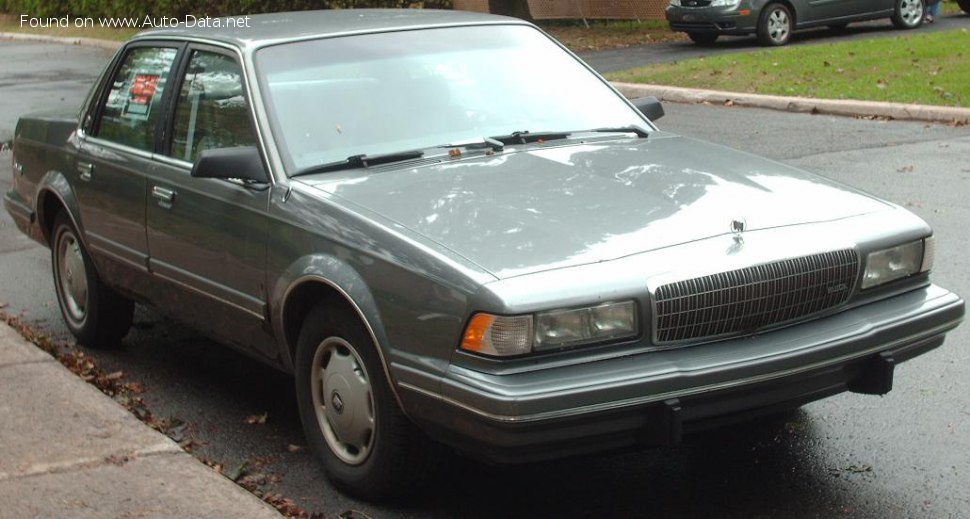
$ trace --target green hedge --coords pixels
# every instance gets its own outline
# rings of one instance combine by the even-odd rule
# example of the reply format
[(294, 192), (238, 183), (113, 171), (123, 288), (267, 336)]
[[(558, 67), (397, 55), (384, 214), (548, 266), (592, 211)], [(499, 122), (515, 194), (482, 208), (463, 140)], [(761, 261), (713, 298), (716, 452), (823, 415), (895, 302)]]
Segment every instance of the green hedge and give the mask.
[(273, 12), (339, 8), (406, 7), (451, 8), (451, 0), (414, 1), (410, 0), (158, 0), (154, 1), (114, 0), (0, 0), (0, 11), (16, 15), (24, 14), (34, 17), (56, 17), (68, 15), (90, 17), (134, 17), (155, 16), (182, 17), (186, 15), (203, 16), (240, 15)]

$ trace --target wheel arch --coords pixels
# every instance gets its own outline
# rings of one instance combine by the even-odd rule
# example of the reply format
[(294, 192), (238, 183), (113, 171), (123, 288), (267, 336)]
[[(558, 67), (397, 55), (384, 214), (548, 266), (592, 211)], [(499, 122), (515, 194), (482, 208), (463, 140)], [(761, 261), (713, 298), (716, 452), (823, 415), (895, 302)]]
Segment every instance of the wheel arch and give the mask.
[(758, 18), (760, 24), (761, 12), (768, 6), (772, 4), (780, 4), (785, 6), (790, 11), (792, 18), (792, 31), (796, 28), (799, 22), (799, 14), (797, 9), (795, 3), (790, 0), (759, 0), (755, 5), (757, 8), (759, 13)]
[(317, 304), (342, 305), (356, 315), (372, 340), (390, 389), (402, 410), (402, 405), (388, 358), (388, 341), (375, 300), (363, 279), (350, 265), (332, 256), (315, 256), (302, 258), (289, 268), (277, 283), (274, 291), (272, 316), (276, 335), (280, 344), (282, 363), (286, 369), (293, 371), (297, 343), (301, 326), (308, 312)]
[(38, 184), (35, 211), (37, 215), (37, 224), (43, 238), (47, 245), (51, 245), (53, 227), (56, 216), (60, 211), (65, 211), (78, 233), (78, 238), (86, 245), (85, 235), (81, 223), (78, 202), (73, 190), (64, 175), (56, 170), (46, 173)]

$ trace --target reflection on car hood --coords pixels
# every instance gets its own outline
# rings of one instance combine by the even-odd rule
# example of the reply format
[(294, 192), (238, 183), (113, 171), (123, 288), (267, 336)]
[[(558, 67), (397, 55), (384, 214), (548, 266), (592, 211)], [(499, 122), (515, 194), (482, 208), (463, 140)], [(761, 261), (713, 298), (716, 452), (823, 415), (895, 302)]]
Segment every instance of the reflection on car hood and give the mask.
[(408, 168), (383, 168), (310, 177), (301, 180), (398, 223), (446, 247), (502, 279), (543, 270), (609, 260), (637, 253), (732, 232), (732, 220), (745, 219), (748, 231), (797, 224), (832, 220), (885, 209), (891, 206), (865, 194), (811, 174), (772, 161), (712, 144), (656, 132), (649, 139), (565, 144), (558, 142), (521, 151), (510, 149), (488, 157), (454, 160)]

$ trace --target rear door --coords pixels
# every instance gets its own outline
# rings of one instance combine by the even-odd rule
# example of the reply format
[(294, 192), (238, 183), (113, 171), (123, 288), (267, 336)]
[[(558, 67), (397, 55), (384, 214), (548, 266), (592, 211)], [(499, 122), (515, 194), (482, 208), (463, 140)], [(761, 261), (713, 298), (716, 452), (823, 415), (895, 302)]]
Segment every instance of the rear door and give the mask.
[(145, 231), (146, 175), (152, 166), (157, 134), (164, 118), (164, 99), (168, 91), (169, 79), (180, 48), (177, 43), (139, 42), (129, 46), (108, 76), (94, 109), (87, 117), (79, 134), (79, 146), (75, 171), (68, 173), (76, 176), (77, 181), (73, 183), (78, 201), (87, 244), (103, 278), (113, 285), (130, 285), (132, 271), (147, 273), (148, 248)]
[(222, 339), (248, 349), (254, 347), (268, 355), (276, 354), (270, 339), (263, 333), (266, 315), (265, 263), (266, 213), (270, 191), (268, 184), (248, 184), (241, 181), (190, 177), (192, 165), (202, 150), (258, 145), (238, 55), (225, 48), (194, 45), (188, 47), (178, 73), (164, 148), (148, 181), (147, 235), (151, 272), (169, 282), (168, 289), (155, 298), (157, 303), (192, 324)]

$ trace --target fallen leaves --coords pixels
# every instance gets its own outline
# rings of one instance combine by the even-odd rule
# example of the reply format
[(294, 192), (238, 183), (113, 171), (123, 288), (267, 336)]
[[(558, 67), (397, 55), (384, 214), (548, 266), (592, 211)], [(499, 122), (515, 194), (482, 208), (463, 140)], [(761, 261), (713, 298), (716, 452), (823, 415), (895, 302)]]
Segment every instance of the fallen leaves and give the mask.
[(268, 419), (268, 413), (262, 413), (264, 414), (251, 415), (244, 419), (244, 423), (251, 425), (262, 425), (266, 423)]
[[(95, 360), (69, 342), (56, 340), (49, 335), (40, 331), (20, 315), (11, 315), (4, 311), (6, 304), (0, 304), (0, 319), (13, 328), (28, 341), (57, 359), (69, 370), (121, 404), (140, 420), (175, 441), (187, 452), (192, 453), (195, 446), (200, 445), (189, 437), (190, 429), (188, 424), (176, 417), (156, 418), (140, 396), (146, 389), (141, 382), (127, 381), (125, 372), (120, 370), (108, 372), (99, 367)], [(304, 519), (324, 518), (322, 514), (311, 514), (299, 507), (296, 502), (277, 493), (267, 493), (260, 487), (279, 484), (283, 478), (277, 474), (268, 474), (262, 471), (265, 460), (244, 461), (235, 466), (228, 474), (224, 473), (224, 465), (193, 452), (197, 459), (219, 473), (227, 476), (241, 486), (278, 510), (283, 516)], [(136, 458), (131, 453), (105, 457), (105, 462), (120, 466)], [(246, 417), (246, 424), (265, 424), (269, 417), (267, 412)], [(287, 448), (291, 453), (303, 450), (303, 446), (290, 444)], [(367, 517), (360, 515), (352, 517)]]

